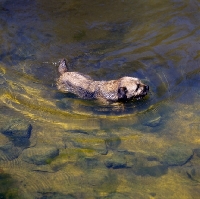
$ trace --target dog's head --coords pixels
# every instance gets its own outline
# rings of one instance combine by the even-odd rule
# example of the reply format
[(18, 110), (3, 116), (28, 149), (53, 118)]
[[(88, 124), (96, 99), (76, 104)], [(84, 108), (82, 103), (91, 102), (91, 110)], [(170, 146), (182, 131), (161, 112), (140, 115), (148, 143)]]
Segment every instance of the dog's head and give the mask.
[(140, 99), (147, 95), (147, 94), (149, 90), (149, 86), (142, 83), (138, 78), (128, 77), (124, 77), (120, 79), (120, 84), (118, 90), (118, 100), (121, 101), (125, 101), (133, 99), (133, 98)]

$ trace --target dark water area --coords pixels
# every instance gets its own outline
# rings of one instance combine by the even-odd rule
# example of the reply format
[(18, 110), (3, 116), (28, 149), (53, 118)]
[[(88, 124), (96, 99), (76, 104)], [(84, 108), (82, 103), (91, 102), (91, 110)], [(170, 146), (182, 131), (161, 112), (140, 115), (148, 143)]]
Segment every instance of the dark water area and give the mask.
[[(100, 0), (94, 1), (86, 0), (47, 0), (0, 0), (0, 162), (0, 198), (24, 198), (51, 199), (55, 198), (82, 199), (103, 198), (124, 199), (128, 198), (147, 199), (159, 198), (174, 199), (194, 199), (199, 198), (200, 191), (200, 102), (200, 4), (198, 0), (143, 1), (135, 0)], [(96, 80), (112, 80), (125, 76), (138, 77), (151, 88), (149, 94), (141, 100), (134, 100), (125, 104), (117, 103), (108, 105), (92, 100), (83, 100), (71, 94), (60, 93), (56, 87), (56, 80), (59, 76), (57, 69), (59, 61), (66, 57), (70, 71), (77, 71), (90, 76)]]

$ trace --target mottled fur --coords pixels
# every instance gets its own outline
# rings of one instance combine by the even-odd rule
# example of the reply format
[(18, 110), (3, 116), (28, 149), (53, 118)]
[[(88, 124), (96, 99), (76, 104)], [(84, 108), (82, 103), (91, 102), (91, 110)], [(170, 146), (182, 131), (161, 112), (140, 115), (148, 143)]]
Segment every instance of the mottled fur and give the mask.
[(135, 98), (139, 99), (147, 94), (149, 87), (141, 82), (138, 78), (128, 77), (126, 76), (121, 78), (117, 80), (103, 81), (95, 81), (88, 76), (77, 72), (68, 72), (66, 62), (63, 58), (60, 62), (60, 64), (58, 70), (60, 74), (60, 76), (58, 80), (57, 81), (57, 89), (63, 92), (69, 92), (75, 94), (81, 98), (86, 99), (100, 99), (109, 101), (113, 102), (122, 101), (127, 101), (132, 99)]

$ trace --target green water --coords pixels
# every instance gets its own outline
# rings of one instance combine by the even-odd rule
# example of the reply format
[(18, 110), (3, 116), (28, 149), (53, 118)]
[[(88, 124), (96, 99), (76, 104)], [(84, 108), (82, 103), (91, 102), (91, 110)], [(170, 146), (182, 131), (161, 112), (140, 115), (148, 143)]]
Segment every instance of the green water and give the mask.
[[(15, 1), (3, 0), (0, 4), (0, 152), (0, 198), (24, 198), (51, 199), (55, 198), (80, 199), (106, 198), (121, 199), (131, 198), (135, 199), (178, 199), (198, 199), (200, 192), (200, 102), (200, 80), (199, 76), (200, 68), (200, 5), (199, 1), (180, 1), (174, 0), (168, 1), (110, 0), (106, 1), (64, 0), (53, 1), (39, 0), (28, 1), (22, 0)], [(95, 101), (82, 100), (73, 95), (60, 93), (56, 88), (56, 80), (59, 76), (57, 71), (58, 63), (61, 58), (67, 58), (70, 71), (76, 71), (89, 75), (96, 80), (109, 80), (127, 76), (137, 77), (150, 86), (150, 94), (142, 100), (121, 104), (105, 105)]]

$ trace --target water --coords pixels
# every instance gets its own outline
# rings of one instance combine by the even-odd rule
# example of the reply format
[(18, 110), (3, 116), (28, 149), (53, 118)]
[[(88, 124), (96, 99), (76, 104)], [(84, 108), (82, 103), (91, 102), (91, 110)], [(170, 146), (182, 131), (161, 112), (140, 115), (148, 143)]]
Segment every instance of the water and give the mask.
[[(29, 1), (21, 0), (17, 2), (9, 0), (1, 0), (0, 5), (0, 111), (0, 197), (5, 198), (78, 198), (142, 198), (199, 198), (200, 167), (200, 141), (199, 137), (200, 127), (199, 101), (200, 97), (199, 83), (200, 45), (200, 1), (177, 0), (165, 1), (125, 1), (121, 0), (75, 1), (44, 1), (35, 0)], [(73, 95), (59, 93), (56, 87), (56, 80), (59, 76), (57, 71), (58, 61), (66, 57), (71, 71), (77, 71), (89, 75), (96, 80), (105, 80), (116, 79), (126, 75), (140, 78), (144, 82), (150, 86), (150, 94), (142, 100), (130, 102), (124, 105), (104, 105), (92, 100), (82, 100)], [(31, 134), (29, 138), (30, 129), (32, 127)]]

